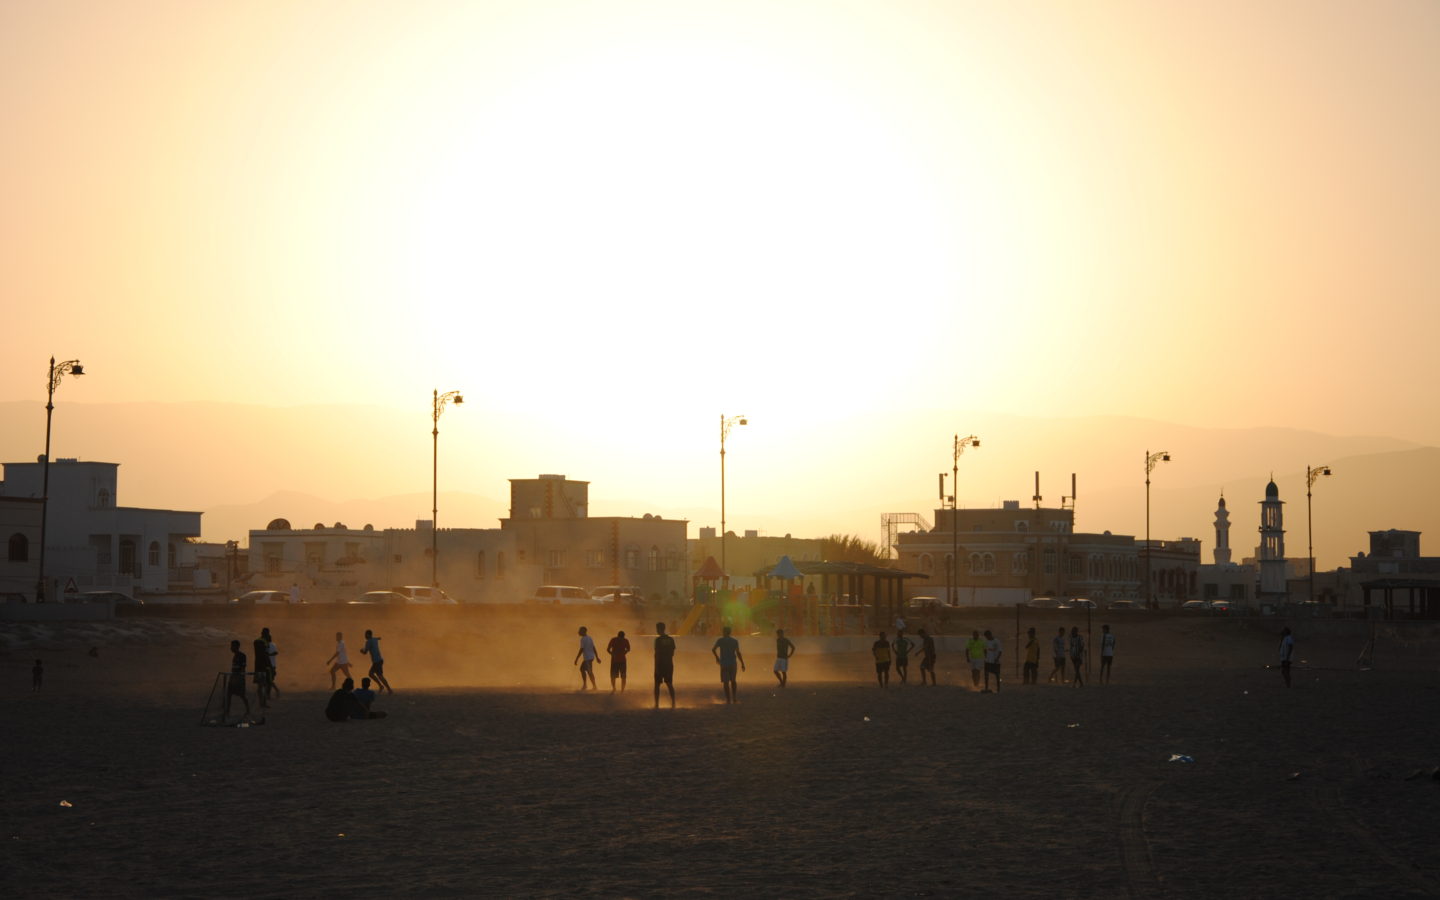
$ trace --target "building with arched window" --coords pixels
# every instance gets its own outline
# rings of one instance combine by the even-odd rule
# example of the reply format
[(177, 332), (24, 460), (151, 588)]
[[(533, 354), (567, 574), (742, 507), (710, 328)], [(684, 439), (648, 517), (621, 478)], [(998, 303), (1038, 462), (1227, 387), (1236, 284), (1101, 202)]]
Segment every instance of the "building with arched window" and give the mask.
[(0, 537), (4, 546), (4, 555), (0, 557), (0, 594), (13, 599), (23, 598), (33, 602), (39, 574), (38, 552), (41, 516), (41, 505), (38, 499), (0, 496)]
[[(201, 533), (201, 512), (118, 506), (118, 464), (58, 457), (49, 467), (49, 497), (46, 528), (46, 561), (47, 597), (61, 597), (71, 585), (78, 591), (115, 590), (130, 593), (161, 593), (194, 589), (194, 541)], [(5, 463), (0, 493), (9, 498), (26, 498), (38, 502), (44, 488), (45, 469), (43, 462)], [(38, 528), (30, 546), (30, 556), (38, 557)], [(33, 582), (25, 593), (34, 595)]]

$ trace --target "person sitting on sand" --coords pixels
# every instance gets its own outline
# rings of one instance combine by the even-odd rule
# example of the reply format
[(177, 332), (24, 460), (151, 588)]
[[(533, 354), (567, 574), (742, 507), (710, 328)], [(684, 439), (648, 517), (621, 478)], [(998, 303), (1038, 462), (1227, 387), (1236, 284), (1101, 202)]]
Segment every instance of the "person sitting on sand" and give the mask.
[(627, 659), (631, 646), (622, 629), (607, 643), (607, 650), (611, 655), (610, 679), (612, 686), (612, 693), (616, 692), (616, 683), (618, 678), (620, 691), (624, 691), (627, 682), (628, 670)]
[(371, 688), (372, 680), (365, 676), (361, 681), (361, 686), (352, 692), (353, 696), (358, 700), (368, 713), (371, 708), (376, 697), (376, 693)]
[(654, 642), (654, 705), (657, 710), (659, 706), (660, 687), (663, 681), (669, 692), (671, 709), (675, 708), (675, 691), (673, 685), (673, 661), (676, 648), (676, 643), (673, 637), (666, 633), (666, 624), (662, 621), (656, 623), (657, 636)]
[(366, 709), (360, 699), (353, 693), (354, 681), (347, 677), (343, 682), (341, 688), (335, 691), (328, 703), (325, 712), (326, 718), (333, 722), (341, 722), (353, 719), (375, 719), (387, 717), (385, 712), (372, 712)]
[(335, 686), (336, 674), (343, 671), (345, 678), (353, 683), (350, 670), (350, 663), (346, 646), (343, 640), (343, 633), (336, 631), (336, 650), (324, 663), (328, 665), (333, 661), (334, 665), (330, 669), (330, 675), (332, 683), (332, 690)]
[(872, 645), (872, 654), (874, 658), (877, 681), (883, 690), (888, 687), (891, 664), (891, 648), (884, 631), (877, 634), (877, 639)]
[(223, 711), (222, 719), (229, 717), (232, 699), (237, 696), (245, 707), (244, 717), (248, 718), (250, 714), (250, 709), (246, 692), (245, 680), (248, 661), (246, 655), (240, 650), (240, 640), (231, 640), (230, 645), (232, 656), (229, 677)]
[(579, 639), (579, 649), (573, 663), (580, 666), (580, 675), (582, 683), (582, 691), (586, 690), (588, 680), (588, 689), (598, 690), (593, 673), (593, 664), (600, 659), (593, 640), (589, 635), (586, 627), (582, 626), (578, 629)]

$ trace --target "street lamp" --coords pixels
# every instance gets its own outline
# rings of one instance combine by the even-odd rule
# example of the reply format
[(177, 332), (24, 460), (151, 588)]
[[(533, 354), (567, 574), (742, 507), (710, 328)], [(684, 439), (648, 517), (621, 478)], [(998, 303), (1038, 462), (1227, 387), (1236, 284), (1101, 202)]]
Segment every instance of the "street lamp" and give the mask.
[(83, 365), (77, 360), (64, 361), (58, 364), (52, 355), (49, 364), (49, 371), (45, 449), (43, 460), (42, 489), (42, 514), (40, 534), (39, 561), (39, 569), (36, 596), (36, 602), (46, 602), (45, 561), (48, 515), (48, 476), (50, 464), (51, 442), (51, 422), (53, 414), (53, 398), (55, 391), (67, 373), (78, 377), (84, 374)]
[(1311, 467), (1307, 465), (1307, 530), (1309, 569), (1309, 599), (1312, 604), (1315, 600), (1314, 581), (1315, 560), (1313, 550), (1313, 525), (1311, 493), (1313, 486), (1320, 476), (1331, 476), (1331, 470), (1330, 466)]
[(436, 389), (433, 396), (432, 463), (432, 587), (439, 588), (438, 575), (438, 422), (447, 403), (453, 402), (457, 405), (463, 403), (463, 397), (459, 391), (451, 391), (441, 395)]
[(736, 425), (747, 425), (749, 420), (743, 415), (732, 416), (728, 418), (721, 414), (720, 419), (720, 476), (721, 498), (721, 564), (722, 576), (728, 586), (728, 571), (726, 567), (726, 516), (725, 493), (725, 442), (731, 428)]
[[(951, 513), (952, 551), (947, 569), (947, 590), (946, 601), (948, 605), (958, 602), (954, 592), (955, 582), (958, 582), (958, 507), (957, 503), (958, 489), (958, 460), (967, 446), (979, 448), (980, 442), (977, 436), (973, 435), (962, 438), (955, 434), (954, 439), (952, 461), (951, 493), (949, 497)], [(943, 487), (944, 473), (941, 473), (941, 490), (942, 508), (945, 497)]]
[(1150, 487), (1151, 483), (1150, 474), (1159, 462), (1170, 462), (1170, 456), (1169, 451), (1162, 451), (1151, 454), (1147, 449), (1146, 454), (1146, 529), (1145, 552), (1146, 608), (1151, 608), (1153, 601), (1153, 593), (1151, 569), (1150, 520)]

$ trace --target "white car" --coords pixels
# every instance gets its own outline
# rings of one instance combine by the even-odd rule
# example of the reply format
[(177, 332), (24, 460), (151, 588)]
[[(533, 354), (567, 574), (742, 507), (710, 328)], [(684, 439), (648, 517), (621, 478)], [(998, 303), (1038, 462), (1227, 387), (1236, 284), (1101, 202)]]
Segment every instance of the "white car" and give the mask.
[(393, 592), (404, 596), (407, 603), (419, 604), (457, 605), (457, 601), (451, 597), (438, 587), (420, 586), (411, 585), (391, 588)]
[(554, 605), (601, 605), (604, 601), (577, 586), (553, 585), (542, 585), (535, 590), (530, 599), (530, 603)]
[(287, 591), (267, 590), (259, 590), (249, 592), (231, 600), (232, 604), (246, 605), (289, 604), (290, 596)]

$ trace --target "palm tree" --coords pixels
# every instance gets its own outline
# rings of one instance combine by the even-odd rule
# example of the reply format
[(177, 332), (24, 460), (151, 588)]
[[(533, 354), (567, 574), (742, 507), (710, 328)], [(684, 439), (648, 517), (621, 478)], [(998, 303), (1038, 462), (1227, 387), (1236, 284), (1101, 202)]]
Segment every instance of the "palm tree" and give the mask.
[(854, 535), (833, 534), (822, 539), (822, 555), (825, 560), (831, 562), (848, 562), (889, 567), (892, 561), (883, 555), (877, 542), (863, 539)]

